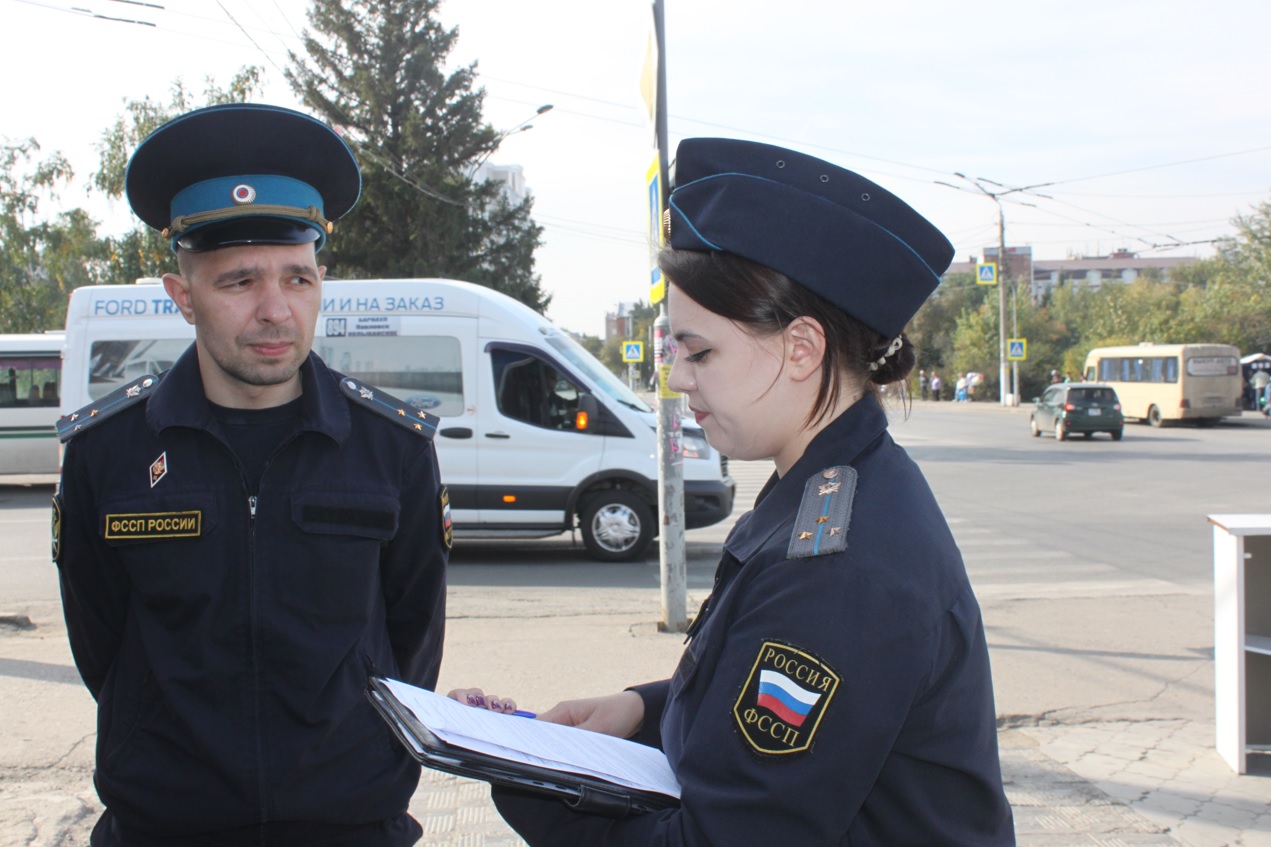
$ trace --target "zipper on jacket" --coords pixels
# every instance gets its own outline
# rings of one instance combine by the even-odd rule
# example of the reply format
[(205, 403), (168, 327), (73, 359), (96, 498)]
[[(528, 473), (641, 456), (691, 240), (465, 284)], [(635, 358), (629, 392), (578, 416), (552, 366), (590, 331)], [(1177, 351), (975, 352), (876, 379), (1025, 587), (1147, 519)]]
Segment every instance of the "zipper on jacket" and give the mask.
[(249, 512), (251, 520), (254, 522), (257, 511), (257, 495), (249, 495), (248, 500)]

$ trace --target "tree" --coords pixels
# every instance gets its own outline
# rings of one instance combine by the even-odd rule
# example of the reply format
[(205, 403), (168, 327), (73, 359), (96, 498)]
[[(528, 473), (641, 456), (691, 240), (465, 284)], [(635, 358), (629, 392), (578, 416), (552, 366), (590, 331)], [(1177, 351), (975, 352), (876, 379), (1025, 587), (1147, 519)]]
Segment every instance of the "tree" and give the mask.
[(996, 294), (996, 288), (976, 284), (974, 273), (952, 273), (944, 279), (934, 293), (921, 307), (908, 327), (907, 333), (917, 352), (918, 367), (929, 372), (933, 370), (939, 371), (952, 367), (954, 359), (954, 337), (958, 319), (965, 311), (978, 309), (986, 298), (986, 291)]
[(69, 183), (74, 174), (68, 162), (58, 153), (36, 162), (39, 145), (33, 138), (0, 146), (0, 332), (29, 332), (56, 329), (64, 326), (68, 293), (76, 287), (99, 281), (104, 271), (103, 250), (95, 235), (96, 223), (78, 207), (44, 220), (40, 213), (41, 199), (55, 200), (59, 186)]
[(659, 308), (638, 300), (631, 308), (631, 333), (626, 336), (616, 336), (604, 341), (597, 358), (616, 375), (625, 380), (629, 371), (628, 364), (623, 361), (623, 341), (630, 340), (645, 341), (645, 360), (636, 366), (636, 386), (646, 386), (652, 377), (654, 366), (651, 346), (652, 336), (652, 326), (659, 313)]
[(327, 263), (332, 273), (348, 277), (453, 277), (495, 288), (543, 313), (550, 301), (534, 271), (533, 251), (541, 242), (541, 228), (531, 220), (532, 198), (512, 204), (497, 182), (473, 179), (478, 166), (494, 152), (503, 138), (481, 118), (485, 90), (475, 87), (475, 63), (447, 73), (443, 69), (458, 32), (444, 29), (435, 16), (440, 0), (314, 0), (304, 40), (307, 61), (292, 53), (288, 79), (306, 104), (345, 135), (363, 167), (363, 194), (357, 207), (338, 225)]
[[(160, 103), (149, 98), (125, 101), (124, 111), (102, 135), (99, 168), (91, 177), (93, 188), (114, 199), (124, 198), (127, 163), (138, 144), (157, 128), (176, 116), (200, 107), (249, 101), (261, 88), (260, 67), (244, 67), (233, 77), (228, 87), (220, 88), (211, 79), (207, 79), (200, 103), (180, 79), (174, 82), (168, 103)], [(137, 221), (132, 229), (120, 236), (105, 238), (108, 262), (108, 279), (118, 283), (130, 283), (141, 277), (158, 277), (173, 269), (174, 263), (170, 242), (148, 226)]]

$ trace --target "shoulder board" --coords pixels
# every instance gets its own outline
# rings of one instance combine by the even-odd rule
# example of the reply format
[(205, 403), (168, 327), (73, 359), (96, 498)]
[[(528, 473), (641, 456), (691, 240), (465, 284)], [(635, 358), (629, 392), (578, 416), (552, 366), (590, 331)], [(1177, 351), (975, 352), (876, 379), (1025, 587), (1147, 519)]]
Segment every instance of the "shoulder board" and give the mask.
[(346, 376), (339, 376), (339, 383), (342, 391), (354, 405), (363, 407), (395, 422), (404, 428), (414, 432), (430, 440), (435, 435), (440, 419), (435, 416), (372, 386)]
[(851, 466), (835, 466), (819, 472), (808, 479), (795, 521), (787, 554), (788, 558), (808, 558), (840, 552), (848, 547), (846, 539), (857, 480), (857, 472)]
[(98, 424), (146, 398), (160, 382), (161, 375), (144, 375), (69, 415), (61, 417), (56, 423), (56, 428), (60, 442), (66, 442), (76, 435)]

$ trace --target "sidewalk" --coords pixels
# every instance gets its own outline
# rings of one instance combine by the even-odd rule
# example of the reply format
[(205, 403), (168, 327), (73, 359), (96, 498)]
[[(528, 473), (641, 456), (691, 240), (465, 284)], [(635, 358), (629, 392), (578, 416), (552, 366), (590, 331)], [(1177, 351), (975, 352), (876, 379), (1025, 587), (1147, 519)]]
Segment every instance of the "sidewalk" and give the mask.
[[(1116, 591), (1117, 597), (1085, 596), (1053, 586), (1026, 603), (987, 584), (980, 593), (987, 620), (1001, 624), (989, 637), (1000, 709), (1004, 726), (998, 733), (1003, 775), (1020, 847), (1074, 847), (1080, 845), (1179, 847), (1271, 847), (1271, 760), (1250, 765), (1252, 773), (1238, 777), (1215, 752), (1212, 712), (1195, 705), (1212, 697), (1211, 660), (1197, 655), (1192, 663), (1171, 660), (1188, 652), (1152, 628), (1193, 629), (1196, 616), (1208, 617), (1209, 597), (1163, 598), (1170, 590), (1163, 583)], [(514, 696), (524, 708), (543, 709), (560, 699), (610, 693), (631, 684), (668, 676), (683, 648), (682, 637), (656, 632), (660, 598), (656, 585), (657, 563), (653, 552), (647, 582), (632, 576), (628, 588), (507, 585), (505, 572), (484, 576), (460, 562), (452, 572), (446, 652), (439, 689), (480, 685), (489, 692)], [(1080, 666), (1074, 658), (1043, 665), (1028, 651), (1012, 650), (1014, 625), (1022, 618), (1034, 638), (1072, 627), (1074, 605), (1102, 605), (1115, 608), (1115, 626), (1141, 630), (1161, 639), (1160, 655), (1131, 656), (1097, 672), (1140, 676), (1123, 685), (1100, 685), (1100, 697), (1081, 697)], [(484, 784), (426, 771), (410, 808), (427, 832), (427, 844), (500, 847), (523, 844), (496, 815)], [(741, 510), (749, 503), (770, 470), (764, 463), (733, 463)], [(1088, 704), (1052, 713), (1045, 703), (1019, 699), (1018, 692), (1053, 686), (1079, 690), (1065, 701)], [(723, 540), (726, 524), (689, 532), (690, 539), (710, 544)], [(1192, 701), (1154, 687), (1175, 676), (1192, 689)], [(696, 609), (710, 585), (689, 583), (689, 608)], [(987, 404), (956, 404), (971, 409)]]
[[(1022, 847), (1068, 847), (1079, 845), (1178, 847), (1271, 847), (1271, 763), (1261, 766), (1261, 772), (1237, 777), (1213, 750), (1213, 725), (1181, 720), (1147, 720), (1003, 728), (999, 734), (1003, 777), (1014, 812), (1018, 844)], [(619, 689), (621, 685), (656, 677), (680, 646), (680, 638), (661, 634), (616, 597), (602, 599), (584, 588), (571, 592), (572, 602), (558, 592), (549, 600), (523, 588), (501, 603), (544, 603), (555, 608), (529, 628), (523, 610), (514, 618), (473, 612), (491, 600), (489, 587), (452, 594), (458, 618), (453, 623), (441, 688), (477, 682), (478, 677), (508, 683), (507, 692), (525, 692), (524, 705), (538, 709), (547, 688), (579, 697)], [(485, 784), (426, 770), (410, 809), (425, 828), (427, 844), (502, 847), (523, 844), (496, 815)], [(585, 645), (570, 663), (577, 673), (589, 673), (587, 680), (557, 675), (549, 665), (539, 683), (512, 670), (533, 660), (542, 663), (549, 644)], [(506, 632), (508, 626), (520, 626), (517, 644), (508, 643), (498, 661), (490, 662), (491, 632)]]

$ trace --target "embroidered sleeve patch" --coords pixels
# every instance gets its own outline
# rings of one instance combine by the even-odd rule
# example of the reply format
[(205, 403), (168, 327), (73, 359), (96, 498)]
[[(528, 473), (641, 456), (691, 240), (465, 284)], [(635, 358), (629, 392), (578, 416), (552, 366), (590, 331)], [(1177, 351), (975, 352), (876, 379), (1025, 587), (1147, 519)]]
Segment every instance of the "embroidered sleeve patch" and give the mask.
[(59, 562), (60, 557), (63, 516), (61, 501), (59, 496), (55, 495), (52, 500), (51, 551), (51, 557), (54, 562)]
[(164, 538), (197, 537), (201, 535), (202, 510), (191, 510), (187, 511), (152, 513), (106, 514), (105, 519), (104, 537), (108, 540), (140, 540)]
[(443, 486), (440, 495), (440, 509), (442, 529), (442, 537), (444, 545), (447, 551), (451, 550), (453, 545), (453, 527), (448, 490)]
[(756, 752), (773, 755), (787, 755), (808, 750), (823, 716), (838, 688), (840, 676), (818, 657), (795, 647), (766, 640), (760, 647), (757, 657), (733, 710), (736, 724), (742, 735)]

